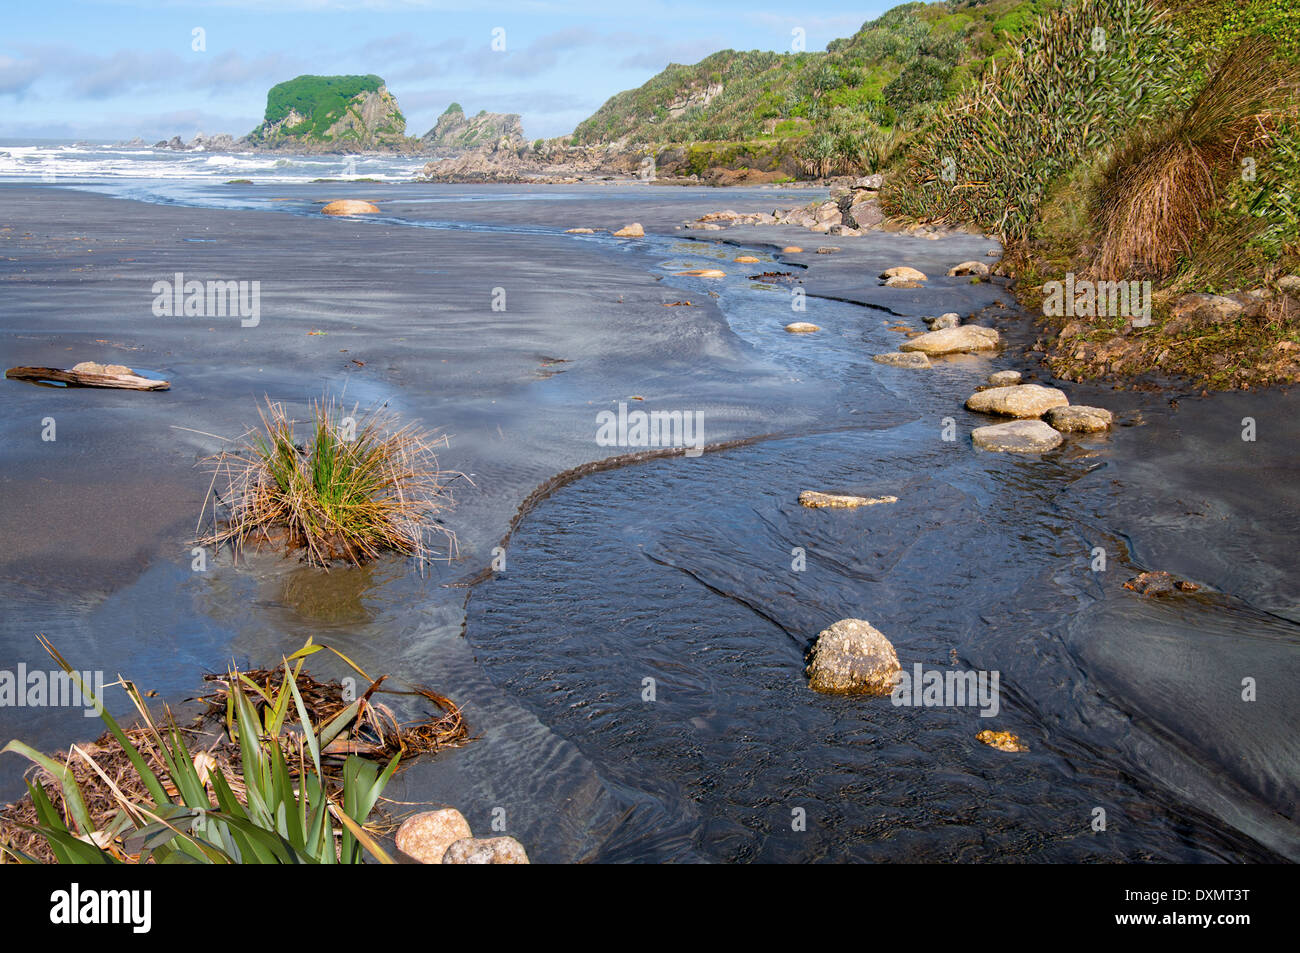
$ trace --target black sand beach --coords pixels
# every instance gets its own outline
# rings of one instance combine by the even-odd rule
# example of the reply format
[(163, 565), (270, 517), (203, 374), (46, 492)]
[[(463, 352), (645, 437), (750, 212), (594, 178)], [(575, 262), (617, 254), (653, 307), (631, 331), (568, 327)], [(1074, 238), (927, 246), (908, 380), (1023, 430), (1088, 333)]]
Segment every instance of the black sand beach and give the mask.
[[(197, 693), (200, 676), (234, 659), (269, 665), (313, 635), (372, 670), (431, 685), (463, 704), (477, 740), (402, 773), (390, 797), (459, 807), (477, 830), (500, 808), (535, 860), (1268, 860), (1300, 858), (1300, 743), (1293, 732), (1300, 678), (1296, 421), (1291, 394), (1136, 393), (1067, 384), (1071, 402), (1111, 407), (1120, 424), (1109, 436), (1073, 439), (1041, 459), (977, 453), (968, 431), (987, 421), (961, 404), (994, 368), (1046, 374), (1025, 351), (1035, 334), (1003, 286), (942, 277), (949, 266), (993, 247), (979, 235), (931, 241), (881, 233), (834, 239), (793, 228), (673, 229), (709, 210), (766, 211), (814, 197), (807, 190), (316, 185), (153, 191), (148, 203), (66, 188), (0, 187), (0, 334), (6, 366), (118, 362), (170, 379), (166, 393), (50, 389), (5, 381), (0, 650), (10, 662), (47, 667), (34, 635), (44, 633), (78, 666), (127, 675), (173, 704)], [(389, 408), (450, 435), (439, 462), (465, 474), (448, 518), (461, 558), (420, 575), (402, 559), (327, 573), (268, 555), (191, 571), (191, 540), (209, 481), (197, 462), (252, 425), (264, 396), (299, 409), (322, 394)], [(894, 640), (904, 663), (1000, 670), (1004, 697), (999, 717), (815, 695), (806, 688), (802, 656), (820, 628), (845, 615), (870, 619)], [(524, 501), (562, 474), (629, 451), (595, 443), (597, 414), (619, 405), (702, 413), (706, 443), (734, 448), (601, 470)], [(881, 366), (869, 359), (903, 339), (888, 327), (950, 310), (1000, 328), (1009, 345), (995, 356), (950, 359), (925, 372)], [(260, 319), (154, 316), (152, 285), (181, 272), (185, 278), (260, 281)], [(49, 749), (98, 733), (79, 713), (0, 709), (0, 733)], [(803, 488), (897, 493), (898, 507), (828, 516), (793, 503)], [(1200, 583), (1198, 595), (1155, 602), (1123, 589), (1123, 580), (1152, 568)], [(378, 203), (378, 221), (324, 219), (313, 203), (350, 196)], [(1015, 729), (1031, 751), (1008, 757), (973, 740), (983, 727)], [(806, 313), (791, 314), (789, 286), (747, 280), (763, 270), (792, 271), (810, 295)], [(934, 276), (922, 290), (880, 288), (876, 274), (905, 263)], [(634, 220), (646, 226), (646, 240), (564, 234), (569, 227), (616, 228)], [(22, 763), (0, 761), (0, 798), (18, 796)], [(507, 571), (475, 583), (506, 536)], [(787, 320), (813, 320), (825, 330), (807, 339), (781, 330)], [(721, 267), (725, 281), (672, 277), (691, 267)], [(790, 572), (791, 547), (810, 552), (809, 572)], [(657, 678), (663, 701), (642, 703), (643, 678)], [(809, 831), (789, 831), (792, 808), (806, 808)], [(1105, 835), (1089, 829), (1097, 805), (1112, 818)], [(1258, 701), (1241, 702), (1242, 678), (1258, 680)], [(749, 267), (731, 263), (741, 248), (765, 260)], [(1109, 555), (1105, 573), (1089, 569), (1096, 546)], [(944, 417), (957, 421), (957, 441), (940, 439)], [(1241, 440), (1243, 418), (1255, 418), (1257, 439)], [(56, 420), (57, 440), (40, 439), (46, 417)]]

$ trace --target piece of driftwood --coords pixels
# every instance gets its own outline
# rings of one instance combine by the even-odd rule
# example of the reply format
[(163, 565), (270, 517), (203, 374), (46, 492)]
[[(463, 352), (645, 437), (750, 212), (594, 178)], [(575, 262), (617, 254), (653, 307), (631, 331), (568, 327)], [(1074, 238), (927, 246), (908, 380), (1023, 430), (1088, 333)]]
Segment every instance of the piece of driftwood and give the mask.
[(108, 388), (154, 391), (170, 389), (169, 381), (146, 378), (136, 375), (132, 369), (121, 365), (106, 365), (84, 362), (66, 370), (48, 367), (21, 366), (8, 369), (5, 373), (6, 378), (36, 382), (62, 383), (68, 386)]

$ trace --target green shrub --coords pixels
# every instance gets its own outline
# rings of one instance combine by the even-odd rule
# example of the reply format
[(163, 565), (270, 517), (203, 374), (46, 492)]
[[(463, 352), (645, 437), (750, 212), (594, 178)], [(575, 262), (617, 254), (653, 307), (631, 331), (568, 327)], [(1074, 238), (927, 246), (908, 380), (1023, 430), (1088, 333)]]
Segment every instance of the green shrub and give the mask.
[[(978, 226), (1013, 241), (1023, 238), (1030, 229), (1039, 200), (1051, 181), (1087, 155), (1095, 155), (1136, 123), (1158, 118), (1187, 104), (1189, 67), (1185, 43), (1168, 18), (1145, 0), (1084, 0), (1043, 19), (990, 78), (942, 107), (934, 121), (919, 133), (909, 149), (902, 174), (887, 186), (881, 200), (890, 214)], [(1093, 48), (1096, 28), (1106, 31), (1102, 49)]]

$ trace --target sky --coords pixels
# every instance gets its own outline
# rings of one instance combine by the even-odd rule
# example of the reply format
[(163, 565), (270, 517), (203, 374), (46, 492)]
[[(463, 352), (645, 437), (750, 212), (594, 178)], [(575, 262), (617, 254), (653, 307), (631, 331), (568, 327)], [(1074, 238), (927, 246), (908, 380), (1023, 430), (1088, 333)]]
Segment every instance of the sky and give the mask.
[(408, 118), (407, 135), (425, 134), (450, 102), (459, 102), (469, 115), (482, 110), (521, 113), (526, 136), (548, 138), (569, 132), (614, 93), (640, 85), (671, 62), (693, 63), (720, 49), (789, 51), (798, 28), (807, 50), (822, 50), (831, 39), (848, 35), (901, 0), (871, 0), (858, 4), (821, 0), (783, 4), (767, 0), (578, 0), (574, 2), (467, 0), (5, 0), (0, 9), (0, 139), (65, 138), (110, 142), (139, 136), (150, 143), (176, 135), (246, 134), (261, 121), (269, 87), (301, 74), (379, 74)]

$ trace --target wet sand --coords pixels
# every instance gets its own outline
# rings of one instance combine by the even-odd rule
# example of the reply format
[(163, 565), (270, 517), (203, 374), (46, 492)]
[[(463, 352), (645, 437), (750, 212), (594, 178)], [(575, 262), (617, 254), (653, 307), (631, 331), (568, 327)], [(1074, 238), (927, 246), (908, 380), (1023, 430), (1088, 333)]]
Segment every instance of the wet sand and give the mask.
[[(0, 644), (7, 659), (45, 667), (33, 634), (44, 631), (80, 666), (122, 672), (176, 700), (232, 655), (261, 665), (313, 634), (376, 670), (431, 684), (465, 704), (479, 741), (407, 771), (396, 796), (458, 805), (478, 828), (497, 806), (540, 860), (756, 857), (736, 816), (693, 791), (709, 764), (649, 753), (643, 774), (623, 772), (606, 749), (601, 719), (573, 719), (555, 704), (589, 705), (636, 666), (564, 668), (545, 650), (596, 621), (639, 615), (658, 599), (634, 562), (596, 598), (601, 560), (579, 573), (575, 554), (534, 560), (509, 549), (517, 585), (550, 594), (528, 626), (499, 616), (500, 640), (483, 627), (497, 581), (474, 590), (467, 636), (463, 581), (481, 571), (527, 496), (560, 473), (623, 451), (594, 443), (596, 413), (638, 396), (646, 409), (703, 411), (709, 442), (822, 432), (887, 433), (890, 447), (918, 448), (943, 414), (956, 413), (988, 361), (959, 362), (899, 385), (898, 369), (860, 373), (887, 322), (943, 312), (983, 313), (1020, 346), (1032, 336), (1004, 288), (943, 277), (946, 267), (992, 247), (977, 235), (932, 242), (886, 234), (836, 239), (793, 228), (674, 231), (682, 221), (722, 207), (752, 212), (814, 199), (809, 191), (562, 188), (572, 198), (537, 200), (547, 190), (316, 186), (243, 190), (252, 211), (145, 204), (63, 189), (0, 188), (0, 333), (6, 365), (113, 361), (158, 372), (174, 382), (166, 394), (44, 389), (6, 381), (0, 594), (6, 601)], [(1017, 518), (1036, 536), (1087, 527), (1116, 557), (1107, 579), (1065, 582), (1087, 598), (1051, 600), (1056, 638), (1065, 645), (1025, 723), (1074, 739), (1044, 765), (1034, 797), (1047, 799), (1079, 758), (1092, 778), (1143, 773), (1129, 800), (1154, 814), (1116, 855), (1090, 848), (1073, 859), (1300, 857), (1295, 825), (1296, 586), (1296, 418), (1284, 393), (1179, 399), (1071, 385), (1071, 400), (1115, 408), (1127, 425), (1044, 506), (1071, 514), (1067, 530), (1044, 529), (1039, 513), (1013, 514), (999, 540), (1015, 540)], [(191, 573), (189, 539), (208, 481), (195, 462), (252, 423), (263, 394), (301, 406), (325, 392), (389, 407), (452, 435), (441, 463), (467, 473), (448, 523), (459, 535), (462, 560), (420, 579), (401, 560), (325, 575), (273, 557)], [(718, 553), (748, 551), (761, 532), (732, 500), (662, 497), (674, 460), (577, 481), (519, 522), (532, 540), (597, 523), (640, 497), (664, 515), (706, 518), (712, 504), (729, 517), (686, 548), (660, 540), (658, 562), (684, 565), (699, 580), (680, 594), (683, 604), (730, 619), (715, 602), (697, 602), (700, 583), (750, 600), (735, 625), (759, 609), (784, 624), (791, 642), (770, 661), (787, 686), (799, 682), (800, 653), (838, 597), (831, 583), (782, 611), (758, 600), (752, 577), (718, 578)], [(792, 343), (761, 330), (774, 316), (770, 295), (749, 333), (744, 295), (734, 294), (725, 317), (705, 281), (665, 277), (668, 262), (725, 261), (735, 250), (718, 242), (771, 251), (795, 242), (809, 251), (760, 265), (798, 272), (809, 295), (846, 309), (834, 333), (856, 346), (809, 353), (807, 365), (781, 363)], [(151, 284), (180, 270), (190, 277), (261, 281), (261, 324), (242, 329), (237, 319), (153, 317)], [(1125, 567), (1168, 569), (1225, 594), (1206, 612), (1137, 603), (1118, 586)], [(87, 735), (82, 717), (0, 710), (0, 732), (51, 748)], [(886, 813), (925, 832), (913, 858), (980, 857), (980, 833), (952, 841), (900, 802)], [(801, 458), (843, 468), (844, 445), (787, 452), (779, 440), (757, 453), (777, 481)], [(392, 222), (327, 221), (310, 215), (314, 200), (370, 197)], [(1013, 618), (1037, 596), (1024, 578), (996, 577), (970, 584)], [(873, 275), (895, 263), (918, 266), (933, 278), (922, 291), (880, 288)], [(640, 220), (651, 235), (645, 242), (562, 235), (566, 227), (614, 227)], [(587, 543), (612, 572), (625, 533), (616, 519)], [(824, 844), (812, 857), (889, 856), (870, 846), (882, 834), (852, 829), (848, 853)], [(958, 643), (968, 664), (1012, 668), (1004, 654), (969, 639)], [(755, 731), (739, 706), (711, 726), (709, 698), (700, 704), (706, 731)], [(1270, 685), (1251, 709), (1230, 703), (1243, 671)], [(1158, 830), (1189, 803), (1197, 820), (1166, 844)], [(1032, 571), (1040, 586), (1063, 556), (1045, 543)], [(1100, 752), (1087, 721), (1100, 715), (1117, 721)], [(1035, 692), (1031, 646), (1017, 648), (1025, 690)], [(1257, 416), (1260, 439), (1244, 445), (1233, 421)], [(0, 797), (18, 791), (16, 765), (0, 764)], [(989, 857), (1025, 851), (994, 836), (984, 842)], [(753, 471), (739, 464), (718, 486), (740, 487)], [(996, 365), (1035, 368), (1015, 346)], [(928, 752), (940, 774), (956, 755), (944, 746)], [(945, 583), (939, 575), (913, 596), (934, 599)], [(58, 440), (39, 439), (44, 417), (56, 417)], [(1101, 707), (1070, 700), (1077, 691), (1106, 699)], [(491, 310), (494, 288), (506, 289), (506, 311)], [(901, 735), (890, 756), (914, 759)], [(810, 255), (820, 244), (841, 246), (839, 255)], [(676, 795), (644, 781), (657, 771)], [(535, 609), (518, 589), (511, 605)]]

